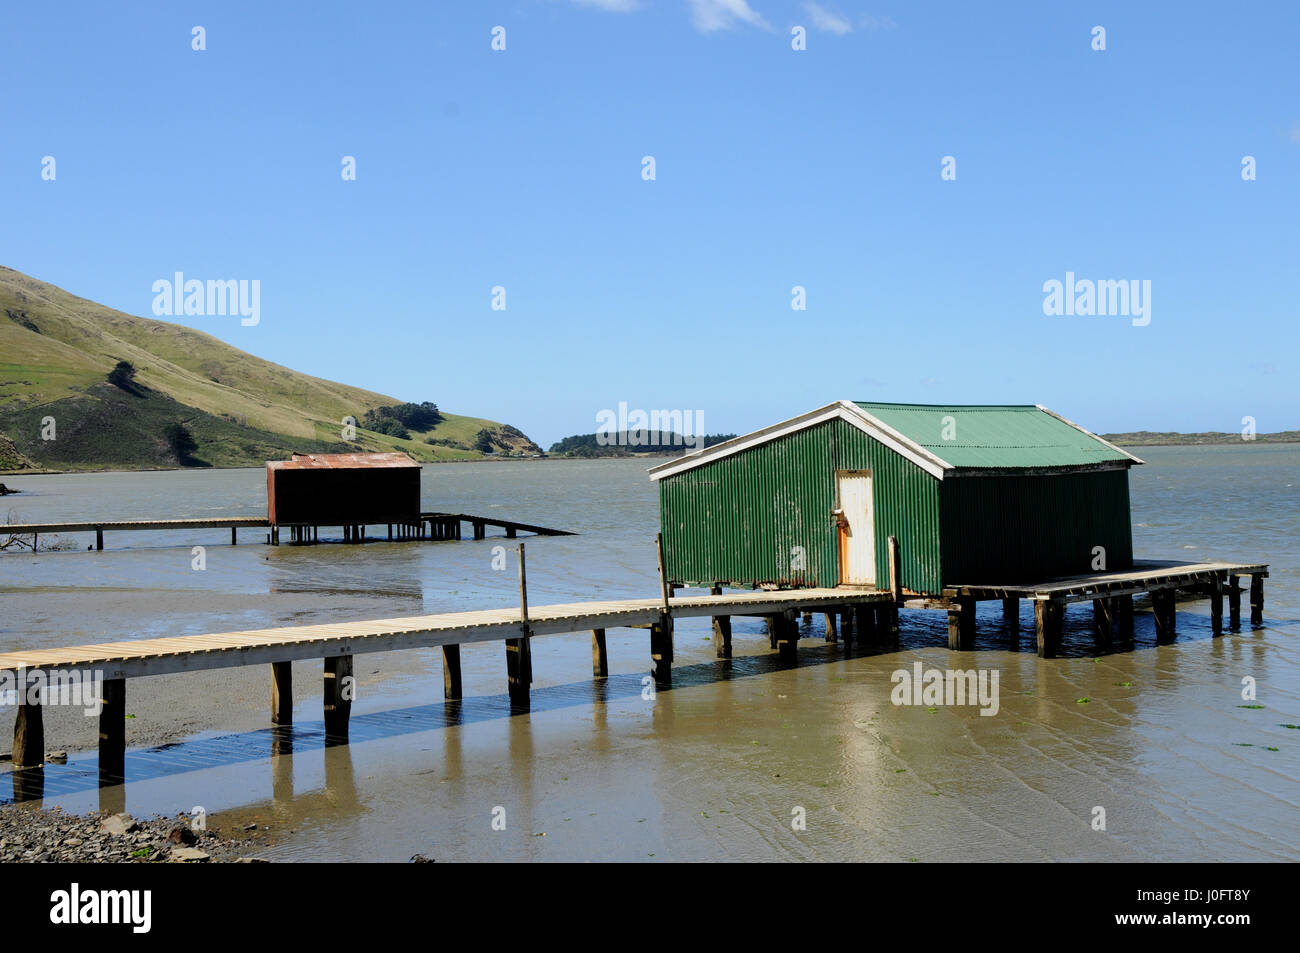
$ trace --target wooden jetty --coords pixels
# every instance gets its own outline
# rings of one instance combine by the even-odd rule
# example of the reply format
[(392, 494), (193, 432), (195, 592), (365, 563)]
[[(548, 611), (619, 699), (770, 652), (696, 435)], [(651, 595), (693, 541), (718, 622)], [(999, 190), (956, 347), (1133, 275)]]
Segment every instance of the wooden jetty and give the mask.
[[(33, 552), (37, 550), (40, 534), (95, 532), (95, 550), (104, 550), (104, 533), (123, 531), (185, 531), (209, 528), (230, 528), (232, 546), (237, 544), (239, 529), (267, 528), (266, 543), (279, 546), (281, 528), (289, 528), (289, 543), (319, 543), (319, 525), (303, 524), (273, 524), (265, 517), (221, 517), (216, 518), (121, 520), (0, 524), (0, 533), (33, 536)], [(417, 521), (409, 523), (387, 524), (387, 540), (392, 541), (421, 540), (462, 540), (462, 523), (470, 523), (473, 540), (487, 539), (487, 527), (502, 528), (505, 538), (516, 539), (519, 533), (547, 536), (575, 535), (571, 532), (516, 521), (457, 513), (429, 512), (419, 514)], [(367, 539), (366, 526), (359, 524), (341, 524), (343, 540), (350, 543), (364, 543)]]
[[(439, 646), (443, 651), (445, 699), (462, 698), (460, 645), (491, 641), (505, 642), (508, 691), (513, 711), (528, 711), (531, 679), (531, 638), (590, 630), (594, 677), (607, 677), (606, 630), (618, 627), (648, 628), (653, 676), (658, 689), (671, 688), (674, 619), (712, 617), (717, 657), (731, 657), (731, 616), (766, 617), (781, 658), (794, 662), (800, 610), (834, 613), (857, 621), (851, 629), (897, 638), (897, 607), (888, 591), (821, 589), (746, 592), (669, 598), (666, 587), (659, 598), (528, 606), (521, 559), (521, 607), (108, 643), (0, 654), (0, 671), (21, 678), (36, 670), (103, 674), (103, 706), (100, 712), (99, 773), (102, 787), (124, 782), (126, 680), (133, 678), (252, 665), (271, 666), (271, 724), (291, 725), (293, 710), (292, 660), (323, 658), (323, 706), (327, 743), (346, 743), (352, 695), (350, 688), (354, 655)], [(12, 758), (16, 772), (28, 772), (14, 790), (39, 798), (41, 783), (33, 784), (30, 772), (40, 770), (46, 751), (41, 706), (19, 697)], [(847, 638), (851, 625), (841, 626)]]
[(1173, 641), (1176, 629), (1175, 599), (1178, 593), (1209, 598), (1213, 632), (1222, 632), (1223, 596), (1228, 596), (1231, 627), (1240, 625), (1242, 577), (1249, 577), (1251, 624), (1262, 624), (1263, 580), (1268, 576), (1267, 565), (1218, 562), (1197, 563), (1170, 561), (1134, 560), (1131, 569), (1066, 577), (1027, 583), (955, 585), (944, 588), (943, 599), (905, 599), (904, 607), (947, 609), (950, 649), (969, 649), (974, 647), (976, 602), (1001, 599), (1005, 622), (1018, 630), (1020, 599), (1033, 601), (1039, 656), (1054, 657), (1059, 647), (1065, 607), (1073, 603), (1092, 602), (1096, 640), (1108, 650), (1117, 638), (1121, 644), (1131, 643), (1133, 635), (1133, 600), (1135, 595), (1150, 594), (1158, 641)]
[(532, 677), (531, 638), (590, 630), (594, 677), (607, 677), (606, 630), (616, 627), (648, 628), (653, 680), (658, 688), (671, 688), (674, 620), (711, 617), (715, 655), (722, 660), (732, 657), (731, 616), (765, 617), (772, 646), (786, 662), (795, 663), (799, 614), (826, 613), (826, 639), (897, 646), (900, 608), (944, 609), (948, 612), (950, 649), (974, 648), (976, 602), (1000, 599), (1017, 638), (1019, 599), (1034, 601), (1039, 656), (1052, 657), (1059, 644), (1065, 606), (1092, 601), (1098, 641), (1109, 648), (1116, 625), (1123, 640), (1132, 641), (1132, 597), (1147, 592), (1153, 600), (1158, 642), (1174, 639), (1175, 594), (1181, 592), (1210, 599), (1214, 635), (1222, 633), (1222, 598), (1228, 593), (1231, 626), (1240, 624), (1240, 578), (1250, 576), (1251, 624), (1262, 624), (1264, 564), (1139, 562), (1130, 570), (1027, 583), (956, 586), (946, 590), (942, 599), (912, 597), (901, 589), (897, 541), (890, 539), (890, 587), (804, 588), (724, 593), (715, 586), (708, 595), (675, 596), (665, 576), (662, 538), (659, 542), (660, 597), (528, 606), (524, 544), (519, 544), (520, 606), (364, 621), (318, 624), (0, 653), (0, 675), (12, 674), (20, 687), (14, 733), (15, 797), (40, 798), (45, 742), (41, 707), (20, 694), (28, 672), (97, 673), (103, 680), (99, 751), (100, 785), (111, 786), (124, 781), (126, 680), (132, 678), (251, 665), (271, 666), (271, 724), (290, 725), (293, 714), (292, 661), (323, 658), (323, 707), (327, 744), (346, 743), (352, 695), (351, 682), (354, 655), (438, 646), (443, 652), (444, 698), (455, 701), (462, 697), (460, 645), (492, 641), (505, 643), (507, 682), (512, 711), (528, 711)]

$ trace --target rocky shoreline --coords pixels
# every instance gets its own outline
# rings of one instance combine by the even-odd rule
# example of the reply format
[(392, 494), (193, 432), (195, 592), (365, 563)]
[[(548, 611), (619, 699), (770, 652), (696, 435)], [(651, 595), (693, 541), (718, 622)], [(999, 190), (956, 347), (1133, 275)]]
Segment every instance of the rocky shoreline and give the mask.
[(256, 824), (232, 833), (195, 828), (191, 816), (182, 812), (173, 818), (136, 819), (127, 814), (69, 814), (57, 807), (37, 810), (17, 805), (0, 806), (0, 862), (144, 863), (163, 862), (267, 862), (255, 854), (271, 844), (264, 830), (260, 835)]

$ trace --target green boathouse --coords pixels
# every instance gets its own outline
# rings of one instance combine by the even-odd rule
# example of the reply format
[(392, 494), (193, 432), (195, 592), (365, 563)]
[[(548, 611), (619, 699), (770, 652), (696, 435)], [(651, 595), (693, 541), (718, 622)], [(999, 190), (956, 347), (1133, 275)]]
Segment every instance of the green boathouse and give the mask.
[(649, 474), (658, 484), (667, 580), (681, 586), (780, 587), (856, 585), (889, 588), (889, 537), (898, 539), (901, 589), (908, 594), (939, 596), (945, 586), (1014, 582), (1132, 567), (1128, 468), (1143, 461), (1039, 405), (932, 405), (839, 401), (803, 415), (652, 468)]

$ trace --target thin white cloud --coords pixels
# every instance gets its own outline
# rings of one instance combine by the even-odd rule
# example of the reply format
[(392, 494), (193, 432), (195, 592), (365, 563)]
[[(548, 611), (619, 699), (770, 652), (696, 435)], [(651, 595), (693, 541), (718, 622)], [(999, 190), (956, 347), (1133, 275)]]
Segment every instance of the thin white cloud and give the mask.
[(590, 7), (609, 12), (626, 13), (634, 12), (640, 8), (639, 0), (571, 0), (576, 6)]
[(833, 33), (841, 36), (851, 32), (853, 27), (850, 21), (845, 17), (824, 7), (820, 4), (810, 0), (802, 4), (803, 8), (811, 18), (813, 27), (820, 31)]
[(747, 0), (689, 0), (693, 24), (699, 31), (707, 33), (731, 28), (739, 21), (758, 28), (770, 31), (771, 27), (759, 13), (749, 6)]

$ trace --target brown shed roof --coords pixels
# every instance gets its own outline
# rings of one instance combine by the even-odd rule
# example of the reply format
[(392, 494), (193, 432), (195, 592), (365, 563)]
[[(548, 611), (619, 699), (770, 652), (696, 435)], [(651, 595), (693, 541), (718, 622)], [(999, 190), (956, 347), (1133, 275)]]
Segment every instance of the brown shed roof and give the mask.
[(295, 452), (289, 461), (267, 461), (267, 469), (365, 469), (378, 468), (421, 467), (406, 455), (398, 452), (376, 453), (318, 454)]

